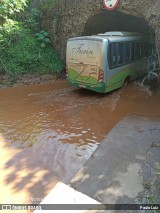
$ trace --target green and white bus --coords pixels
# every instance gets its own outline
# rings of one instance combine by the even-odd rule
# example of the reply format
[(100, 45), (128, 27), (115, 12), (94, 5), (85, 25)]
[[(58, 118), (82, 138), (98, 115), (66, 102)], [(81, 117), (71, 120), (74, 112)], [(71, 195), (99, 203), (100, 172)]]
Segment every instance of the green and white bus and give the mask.
[(155, 45), (153, 37), (142, 37), (139, 33), (133, 32), (105, 32), (107, 33), (90, 36), (77, 37), (68, 39), (67, 43), (66, 58), (66, 70), (67, 80), (69, 84), (78, 87), (84, 88), (98, 92), (104, 93), (109, 92), (116, 89), (128, 84), (131, 81), (141, 77), (149, 72), (158, 62), (158, 60), (155, 51)]

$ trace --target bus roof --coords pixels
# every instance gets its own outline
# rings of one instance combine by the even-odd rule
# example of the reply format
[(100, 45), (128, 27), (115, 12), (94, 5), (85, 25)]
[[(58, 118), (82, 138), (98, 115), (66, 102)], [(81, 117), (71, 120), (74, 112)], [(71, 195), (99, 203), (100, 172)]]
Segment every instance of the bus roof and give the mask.
[(70, 38), (69, 41), (74, 40), (100, 40), (98, 41), (108, 40), (109, 42), (126, 41), (142, 40), (142, 39), (144, 40), (152, 37), (148, 36), (141, 36), (141, 34), (140, 33), (132, 32), (105, 32), (107, 33), (94, 35), (89, 36), (85, 36)]
[(98, 35), (115, 36), (140, 36), (142, 35), (138, 32), (134, 32), (120, 31), (110, 31), (108, 32), (107, 32), (99, 34)]
[(122, 36), (124, 37), (120, 36), (110, 36), (102, 35), (104, 36), (100, 35), (93, 35), (91, 36), (85, 36), (72, 38), (68, 39), (68, 41), (83, 40), (100, 40), (98, 41), (108, 40), (109, 42), (124, 41), (130, 41), (137, 40), (141, 40), (141, 37), (133, 36)]

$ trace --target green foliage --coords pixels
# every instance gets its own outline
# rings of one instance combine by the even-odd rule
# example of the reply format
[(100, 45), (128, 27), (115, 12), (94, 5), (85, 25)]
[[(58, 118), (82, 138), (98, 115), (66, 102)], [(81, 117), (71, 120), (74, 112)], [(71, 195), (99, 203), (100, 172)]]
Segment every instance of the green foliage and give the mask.
[(63, 64), (57, 52), (54, 51), (51, 46), (49, 46), (45, 48), (41, 48), (38, 41), (37, 40), (34, 36), (34, 35), (29, 32), (28, 31), (25, 35), (15, 42), (10, 44), (7, 49), (2, 51), (1, 54), (1, 60), (0, 62), (1, 72), (5, 72), (9, 75), (15, 75), (23, 73), (33, 73), (37, 72), (41, 74), (52, 73), (60, 73), (63, 68)]
[(56, 51), (52, 48), (51, 43), (48, 32), (42, 30), (39, 32), (35, 33), (38, 29), (37, 27), (38, 23), (37, 18), (40, 14), (38, 10), (34, 8), (30, 10), (28, 9), (24, 16), (24, 20), (19, 22), (16, 18), (15, 13), (23, 9), (26, 4), (27, 0), (3, 0), (0, 4), (0, 10), (2, 19), (3, 17), (3, 22), (0, 28), (0, 73), (5, 73), (10, 76), (18, 75), (24, 73), (38, 73), (42, 74), (53, 73), (59, 73), (63, 70), (64, 66), (63, 62), (61, 61), (60, 57)]
[(0, 3), (0, 16), (4, 19), (6, 20), (8, 17), (16, 15), (14, 14), (18, 12), (19, 12), (24, 9), (25, 5), (26, 7), (27, 0), (1, 0)]
[(45, 48), (47, 44), (51, 43), (51, 42), (48, 36), (49, 35), (48, 32), (44, 31), (42, 31), (40, 32), (35, 34), (36, 37), (39, 42), (40, 40), (40, 46), (43, 48)]
[[(152, 194), (146, 197), (147, 199), (149, 204), (158, 204), (159, 203), (159, 199), (158, 199), (157, 195)], [(160, 169), (158, 169), (153, 173), (157, 176), (157, 180), (156, 185), (157, 189), (160, 189)], [(152, 213), (160, 213), (160, 210), (151, 210)]]
[(25, 28), (28, 28), (34, 31), (37, 30), (38, 30), (38, 18), (41, 14), (41, 12), (35, 8), (31, 8), (30, 10), (30, 8), (26, 11), (25, 12), (25, 19), (23, 21)]
[[(154, 195), (151, 195), (146, 197), (149, 203), (149, 204), (153, 205), (154, 204), (158, 204), (158, 200), (157, 199)], [(160, 213), (160, 210), (151, 210), (152, 213)]]
[(55, 5), (59, 5), (60, 0), (33, 0), (38, 6), (39, 4), (39, 8), (42, 12), (51, 11), (52, 11), (55, 6)]
[(144, 188), (149, 190), (151, 187), (151, 186), (150, 182), (144, 182), (143, 184)]
[(157, 177), (157, 187), (160, 191), (160, 169), (157, 169), (157, 171), (155, 173)]
[(7, 19), (5, 23), (4, 22), (3, 26), (0, 26), (0, 49), (1, 51), (6, 48), (8, 48), (10, 44), (14, 43), (19, 39), (24, 36), (25, 36), (25, 34), (29, 31), (26, 29), (24, 29), (22, 23), (16, 22), (18, 21), (14, 21), (11, 19)]

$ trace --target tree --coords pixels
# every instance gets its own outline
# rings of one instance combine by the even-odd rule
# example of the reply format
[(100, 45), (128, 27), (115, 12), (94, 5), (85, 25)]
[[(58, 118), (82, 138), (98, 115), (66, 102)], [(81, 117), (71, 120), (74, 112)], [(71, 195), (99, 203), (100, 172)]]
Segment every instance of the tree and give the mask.
[(0, 0), (0, 18), (2, 21), (3, 22), (7, 19), (13, 17), (14, 17), (14, 15), (18, 12), (19, 12), (25, 8), (23, 7), (25, 7), (28, 0)]

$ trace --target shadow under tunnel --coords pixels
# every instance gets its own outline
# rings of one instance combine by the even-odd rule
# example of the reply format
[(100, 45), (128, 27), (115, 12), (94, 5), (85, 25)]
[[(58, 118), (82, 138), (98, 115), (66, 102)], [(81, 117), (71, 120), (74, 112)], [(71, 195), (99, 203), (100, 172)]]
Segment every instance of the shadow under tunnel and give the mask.
[(143, 35), (154, 35), (154, 32), (150, 27), (147, 22), (143, 18), (130, 15), (126, 14), (116, 11), (111, 11), (103, 10), (102, 12), (96, 15), (89, 19), (84, 28), (82, 35), (85, 36), (101, 33), (103, 33), (109, 31), (124, 31), (139, 32)]

